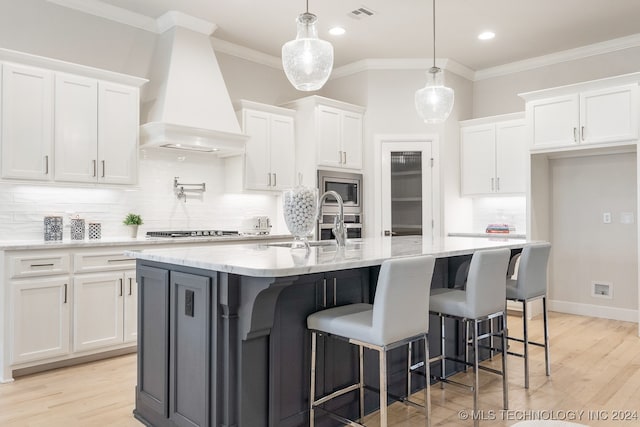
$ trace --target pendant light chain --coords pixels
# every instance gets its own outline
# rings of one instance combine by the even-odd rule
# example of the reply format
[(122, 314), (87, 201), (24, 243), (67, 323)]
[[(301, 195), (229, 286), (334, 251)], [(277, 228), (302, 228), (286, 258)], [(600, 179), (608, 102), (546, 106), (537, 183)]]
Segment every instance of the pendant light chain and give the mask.
[(435, 69), (436, 65), (436, 25), (435, 10), (435, 6), (436, 0), (432, 1), (433, 8), (432, 6), (433, 12), (433, 62), (433, 66)]

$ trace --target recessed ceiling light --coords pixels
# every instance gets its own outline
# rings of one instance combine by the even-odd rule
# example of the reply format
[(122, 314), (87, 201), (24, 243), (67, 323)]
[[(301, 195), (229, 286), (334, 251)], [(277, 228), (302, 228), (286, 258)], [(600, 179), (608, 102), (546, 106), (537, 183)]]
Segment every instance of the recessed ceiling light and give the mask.
[(495, 37), (495, 33), (491, 31), (484, 31), (478, 35), (478, 39), (483, 40), (490, 40), (494, 38)]
[(340, 27), (334, 27), (329, 30), (330, 35), (339, 36), (345, 34), (346, 30), (344, 28)]

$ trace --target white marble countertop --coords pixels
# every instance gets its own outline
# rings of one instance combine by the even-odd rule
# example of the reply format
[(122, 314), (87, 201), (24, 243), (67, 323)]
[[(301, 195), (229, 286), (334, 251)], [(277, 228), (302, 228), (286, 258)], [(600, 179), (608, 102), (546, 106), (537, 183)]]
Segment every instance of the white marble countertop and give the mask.
[(238, 243), (256, 241), (262, 241), (281, 240), (291, 238), (290, 235), (281, 234), (279, 235), (251, 235), (229, 236), (196, 237), (176, 238), (154, 238), (140, 237), (136, 238), (126, 237), (119, 237), (96, 239), (51, 241), (37, 240), (0, 240), (0, 250), (27, 250), (50, 249), (89, 248), (97, 247), (128, 246), (133, 247), (141, 245), (179, 245), (186, 244), (190, 245), (199, 244), (226, 243)]
[(344, 249), (331, 245), (312, 247), (309, 252), (302, 249), (293, 249), (280, 243), (258, 243), (227, 246), (187, 246), (170, 249), (146, 249), (142, 251), (126, 251), (125, 255), (140, 259), (249, 276), (258, 277), (280, 277), (380, 265), (385, 259), (422, 254), (429, 254), (439, 257), (446, 257), (470, 254), (479, 249), (496, 248), (522, 248), (529, 242), (523, 239), (510, 239), (459, 237), (450, 237), (434, 240), (417, 236), (403, 236), (356, 239), (348, 241)]
[(475, 232), (450, 232), (447, 236), (454, 237), (479, 237), (486, 238), (509, 239), (526, 239), (526, 234), (512, 233), (497, 233)]

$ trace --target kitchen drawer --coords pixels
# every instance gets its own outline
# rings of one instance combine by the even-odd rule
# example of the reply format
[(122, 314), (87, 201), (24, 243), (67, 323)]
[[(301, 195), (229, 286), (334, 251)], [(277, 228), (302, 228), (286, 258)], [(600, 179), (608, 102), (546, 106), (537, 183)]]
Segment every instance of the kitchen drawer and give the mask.
[(74, 272), (78, 273), (115, 270), (126, 270), (135, 269), (136, 263), (136, 259), (127, 257), (122, 253), (127, 249), (123, 249), (109, 252), (97, 252), (75, 253), (74, 256)]
[(31, 277), (40, 276), (61, 274), (68, 273), (70, 269), (70, 257), (68, 253), (48, 253), (34, 254), (32, 252), (28, 255), (9, 255), (9, 264), (11, 267), (11, 278)]

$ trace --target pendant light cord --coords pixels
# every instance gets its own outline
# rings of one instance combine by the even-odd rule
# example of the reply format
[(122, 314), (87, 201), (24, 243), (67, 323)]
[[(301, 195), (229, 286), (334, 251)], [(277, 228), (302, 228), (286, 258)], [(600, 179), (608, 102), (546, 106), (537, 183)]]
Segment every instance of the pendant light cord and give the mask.
[(436, 0), (432, 0), (433, 8), (433, 66), (435, 69), (436, 65), (436, 27), (435, 10), (435, 6)]
[(308, 4), (309, 4), (309, 0), (306, 0), (306, 11), (307, 15), (309, 13), (309, 9)]

